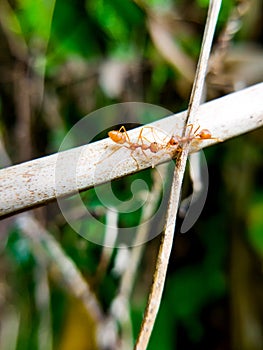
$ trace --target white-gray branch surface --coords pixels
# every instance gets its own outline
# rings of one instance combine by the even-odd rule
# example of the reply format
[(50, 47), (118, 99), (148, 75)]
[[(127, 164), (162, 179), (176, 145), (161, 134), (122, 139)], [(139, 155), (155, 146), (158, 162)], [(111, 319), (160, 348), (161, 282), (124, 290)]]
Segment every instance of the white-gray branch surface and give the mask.
[[(0, 217), (5, 217), (49, 202), (59, 197), (70, 195), (138, 171), (165, 161), (171, 158), (171, 153), (168, 148), (154, 154), (146, 150), (147, 157), (138, 149), (131, 154), (131, 150), (115, 144), (108, 138), (100, 141), (23, 163), (0, 170)], [(201, 105), (198, 111), (197, 126), (210, 130), (213, 136), (223, 141), (263, 126), (263, 82), (245, 89)], [(171, 132), (181, 135), (186, 115), (185, 111), (156, 121), (150, 125), (171, 136)], [(219, 141), (215, 139), (199, 142), (192, 142), (191, 151), (196, 151)], [(139, 129), (134, 129), (128, 133), (132, 141), (137, 139)], [(150, 139), (152, 136), (150, 127), (145, 133)]]

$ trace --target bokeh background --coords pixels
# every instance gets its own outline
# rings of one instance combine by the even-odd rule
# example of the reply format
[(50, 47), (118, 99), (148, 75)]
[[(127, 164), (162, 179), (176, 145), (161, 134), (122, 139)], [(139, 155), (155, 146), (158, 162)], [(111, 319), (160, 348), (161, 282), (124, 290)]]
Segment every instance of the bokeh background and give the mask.
[[(149, 1), (113, 0), (70, 1), (64, 0), (0, 0), (0, 166), (8, 166), (8, 156), (13, 164), (57, 152), (63, 139), (72, 126), (87, 114), (102, 107), (121, 102), (140, 101), (162, 106), (174, 112), (186, 110), (205, 24), (208, 0), (153, 0)], [(263, 175), (262, 160), (263, 130), (258, 130), (205, 150), (210, 175), (208, 199), (198, 222), (185, 234), (176, 233), (163, 299), (148, 349), (160, 349), (259, 350), (263, 348), (263, 285), (262, 274), (263, 252)], [(97, 350), (95, 330), (97, 325), (77, 291), (65, 262), (69, 259), (95, 295), (104, 315), (110, 315), (114, 298), (118, 293), (122, 274), (119, 251), (113, 249), (104, 261), (103, 249), (79, 236), (67, 225), (55, 203), (29, 212), (47, 231), (49, 241), (55, 238), (61, 253), (54, 252), (51, 245), (35, 239), (41, 232), (33, 224), (25, 231), (19, 224), (19, 216), (3, 220), (0, 224), (0, 350), (54, 349), (65, 350)], [(206, 101), (263, 81), (263, 4), (261, 0), (223, 0), (206, 85)], [(141, 322), (152, 278), (159, 241), (159, 236), (145, 245), (128, 306), (132, 330), (131, 342), (135, 341)], [(117, 198), (125, 200), (131, 196), (130, 186), (134, 179), (140, 178), (147, 182), (150, 188), (155, 184), (151, 169), (112, 183)], [(100, 221), (105, 222), (107, 216), (94, 191), (81, 194), (89, 208)], [(139, 225), (141, 214), (140, 210), (131, 214), (118, 216), (119, 226)], [(191, 193), (191, 183), (186, 174), (184, 193)], [(96, 225), (84, 221), (88, 231), (96, 232)], [(125, 328), (117, 323), (117, 333), (123, 336)], [(104, 131), (103, 120), (97, 119), (98, 126)], [(111, 349), (110, 341), (103, 349)], [(122, 257), (124, 267), (128, 258)], [(182, 220), (178, 218), (178, 232)]]

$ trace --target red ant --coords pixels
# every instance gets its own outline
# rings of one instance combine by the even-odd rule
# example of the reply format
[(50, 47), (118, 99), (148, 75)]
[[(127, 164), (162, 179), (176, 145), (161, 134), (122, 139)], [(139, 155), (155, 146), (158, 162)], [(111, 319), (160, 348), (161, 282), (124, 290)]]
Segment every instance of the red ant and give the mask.
[(182, 144), (189, 142), (193, 140), (199, 140), (199, 141), (211, 139), (215, 139), (220, 140), (211, 136), (213, 135), (211, 133), (208, 129), (201, 129), (201, 131), (197, 133), (197, 132), (200, 128), (200, 126), (197, 127), (193, 133), (192, 134), (193, 124), (191, 124), (187, 125), (191, 127), (188, 136), (177, 136), (179, 135), (172, 136), (168, 142), (166, 147), (177, 145), (182, 146)]
[[(133, 151), (137, 149), (137, 148), (141, 148), (142, 152), (146, 155), (144, 151), (149, 150), (153, 153), (156, 153), (165, 147), (161, 144), (160, 144), (155, 141), (152, 142), (147, 139), (143, 136), (143, 130), (146, 128), (150, 128), (153, 133), (153, 128), (151, 127), (143, 127), (140, 131), (139, 135), (136, 142), (131, 142), (128, 134), (124, 126), (122, 126), (119, 130), (115, 130), (108, 132), (108, 134), (112, 141), (113, 141), (118, 144), (123, 144), (127, 143), (128, 144), (127, 148), (131, 149)], [(150, 144), (145, 144), (144, 140), (148, 141), (149, 143)]]
[[(108, 134), (112, 141), (116, 142), (115, 143), (123, 145), (131, 150), (133, 153), (136, 149), (140, 148), (145, 156), (147, 159), (148, 157), (146, 153), (145, 154), (146, 149), (155, 154), (161, 150), (167, 148), (165, 144), (158, 143), (157, 141), (153, 141), (153, 142), (149, 140), (144, 136), (143, 135), (143, 131), (147, 128), (151, 129), (153, 135), (154, 133), (154, 129), (155, 128), (146, 126), (141, 129), (138, 137), (136, 142), (131, 142), (130, 138), (124, 126), (122, 126), (119, 130), (115, 130), (108, 132)], [(134, 159), (137, 164), (138, 169), (139, 168), (137, 160), (134, 158), (132, 154), (131, 155), (133, 159)], [(126, 142), (127, 146), (125, 146)], [(170, 146), (174, 146), (176, 145), (172, 145)], [(147, 141), (147, 143), (144, 142)], [(154, 167), (154, 165), (151, 166)]]
[[(193, 140), (200, 140), (217, 139), (211, 136), (211, 132), (207, 129), (203, 129), (198, 133), (196, 132), (200, 129), (199, 125), (192, 134), (193, 124), (188, 124), (191, 128), (188, 135), (183, 137), (176, 135), (171, 137), (167, 143), (159, 143), (155, 141), (152, 142), (143, 135), (143, 131), (147, 128), (151, 129), (151, 130), (154, 135), (154, 127), (142, 127), (136, 142), (131, 142), (130, 138), (125, 127), (123, 126), (118, 130), (113, 130), (107, 133), (111, 140), (116, 143), (123, 145), (128, 148), (133, 152), (140, 147), (145, 156), (148, 158), (145, 151), (148, 150), (153, 153), (157, 153), (164, 149), (168, 149), (172, 148), (173, 151), (180, 152), (181, 148), (184, 143), (189, 142)], [(134, 157), (132, 156), (134, 160), (138, 163)], [(146, 140), (148, 144), (143, 141)], [(124, 145), (127, 144), (127, 146)]]

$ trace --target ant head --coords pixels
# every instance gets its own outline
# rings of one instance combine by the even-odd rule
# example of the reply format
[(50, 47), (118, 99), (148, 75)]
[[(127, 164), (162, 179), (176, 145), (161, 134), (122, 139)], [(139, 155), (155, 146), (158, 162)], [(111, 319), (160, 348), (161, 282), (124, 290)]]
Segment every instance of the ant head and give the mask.
[(108, 135), (111, 139), (113, 141), (117, 143), (122, 144), (126, 142), (127, 142), (126, 136), (125, 133), (123, 133), (119, 131), (115, 130), (111, 131), (110, 132), (109, 130)]
[(212, 136), (211, 132), (207, 129), (203, 129), (196, 135), (199, 137), (201, 138), (199, 139), (211, 139), (212, 137)]
[(172, 146), (177, 146), (179, 143), (179, 141), (177, 137), (176, 136), (172, 136), (170, 140), (169, 141), (169, 145)]

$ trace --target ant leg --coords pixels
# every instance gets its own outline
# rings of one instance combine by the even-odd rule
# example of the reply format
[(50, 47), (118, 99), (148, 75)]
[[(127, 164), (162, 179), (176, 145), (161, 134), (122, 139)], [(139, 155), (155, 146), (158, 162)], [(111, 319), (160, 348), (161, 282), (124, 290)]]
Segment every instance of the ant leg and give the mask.
[(194, 130), (193, 134), (196, 135), (197, 131), (200, 129), (200, 125)]
[(145, 127), (142, 127), (139, 134), (137, 138), (137, 142), (139, 145), (139, 140), (143, 141), (142, 140), (142, 133)]
[[(151, 127), (143, 127), (141, 130), (137, 140), (137, 141), (139, 145), (139, 140), (141, 143), (141, 147), (140, 147), (146, 159), (150, 159), (149, 158), (145, 152), (145, 150), (149, 149), (153, 153), (157, 153), (159, 147), (156, 141), (152, 142), (144, 136), (142, 134), (144, 129), (147, 128), (151, 129), (152, 132), (152, 134), (154, 129)], [(157, 145), (157, 149), (156, 152), (153, 150), (152, 145), (153, 145), (155, 144)], [(146, 140), (149, 144), (150, 145), (145, 144), (144, 140)], [(152, 162), (152, 168), (156, 167), (155, 166), (154, 162), (153, 164)], [(153, 135), (154, 137), (154, 134)]]
[[(123, 145), (115, 145), (115, 147), (118, 147), (112, 151), (108, 156), (107, 154), (107, 159), (111, 157), (114, 153), (121, 149), (121, 146)], [(100, 160), (95, 164), (97, 165), (105, 161), (105, 158), (104, 158)]]
[[(141, 137), (151, 145), (147, 147), (151, 150), (152, 153), (157, 153), (159, 149), (163, 149), (166, 147), (167, 143), (165, 140), (165, 139), (169, 138), (169, 135), (165, 135), (164, 139), (163, 137), (162, 139), (156, 130), (158, 130), (157, 128), (149, 126), (146, 126), (142, 129), (150, 129), (154, 140), (153, 142), (144, 136)], [(161, 129), (160, 128), (160, 133), (161, 131), (164, 135), (166, 133)], [(157, 151), (153, 151), (153, 149), (157, 149), (157, 150)]]
[[(144, 136), (142, 136), (142, 142), (143, 144), (143, 139), (147, 141), (149, 144), (147, 147), (151, 152), (155, 154), (162, 150), (166, 149), (166, 143), (164, 143), (164, 141), (167, 136), (162, 140), (160, 139), (159, 135), (155, 134), (155, 128), (151, 127), (146, 127), (149, 128), (151, 130), (154, 140), (153, 142)], [(161, 140), (162, 143), (158, 143), (156, 140), (156, 136), (157, 137)], [(154, 168), (156, 164), (152, 162), (152, 168)]]
[(145, 150), (150, 148), (150, 146), (146, 145), (144, 141), (145, 139), (147, 142), (151, 142), (148, 140), (143, 136), (142, 135), (143, 129), (145, 128), (144, 126), (141, 130), (137, 139), (137, 143), (139, 144), (139, 140), (141, 142), (141, 146), (140, 147), (142, 152), (147, 159), (148, 159), (148, 157), (146, 153), (145, 154)]
[(191, 123), (192, 124), (188, 124), (187, 127), (191, 127), (190, 128), (188, 135), (188, 138), (192, 133), (194, 125)]
[(123, 146), (127, 148), (127, 149), (131, 150), (131, 151), (130, 156), (132, 157), (136, 164), (137, 170), (139, 170), (140, 169), (139, 164), (135, 157), (133, 156), (133, 152), (136, 150), (133, 150), (129, 149), (131, 148), (127, 146)]
[(131, 157), (132, 157), (136, 164), (137, 169), (139, 172), (140, 169), (139, 164), (135, 157), (134, 157), (132, 153), (131, 152)]
[[(141, 146), (142, 150), (144, 150), (149, 149), (152, 153), (156, 153), (160, 151), (161, 149), (165, 149), (166, 145), (163, 140), (160, 139), (159, 135), (155, 134), (155, 128), (151, 127), (146, 127), (144, 128), (149, 128), (151, 131), (154, 141), (152, 141), (145, 136), (143, 136), (141, 132), (140, 136), (141, 142)], [(157, 142), (156, 137), (158, 137), (162, 142), (163, 143)], [(148, 144), (147, 146), (144, 141), (145, 140), (146, 140)]]
[(127, 139), (127, 143), (131, 144), (129, 143), (131, 143), (130, 138), (125, 127), (126, 126), (121, 126), (121, 129), (120, 127), (119, 132), (123, 132), (125, 135)]
[[(149, 126), (145, 126), (144, 129), (150, 129), (153, 136), (155, 142), (158, 143), (160, 143), (156, 140), (159, 139), (159, 140), (164, 146), (165, 142), (164, 140), (168, 137), (169, 137), (169, 135), (165, 135), (166, 136), (162, 139), (158, 134), (157, 132), (158, 128)], [(158, 129), (164, 134), (166, 133), (162, 130), (162, 129)]]

